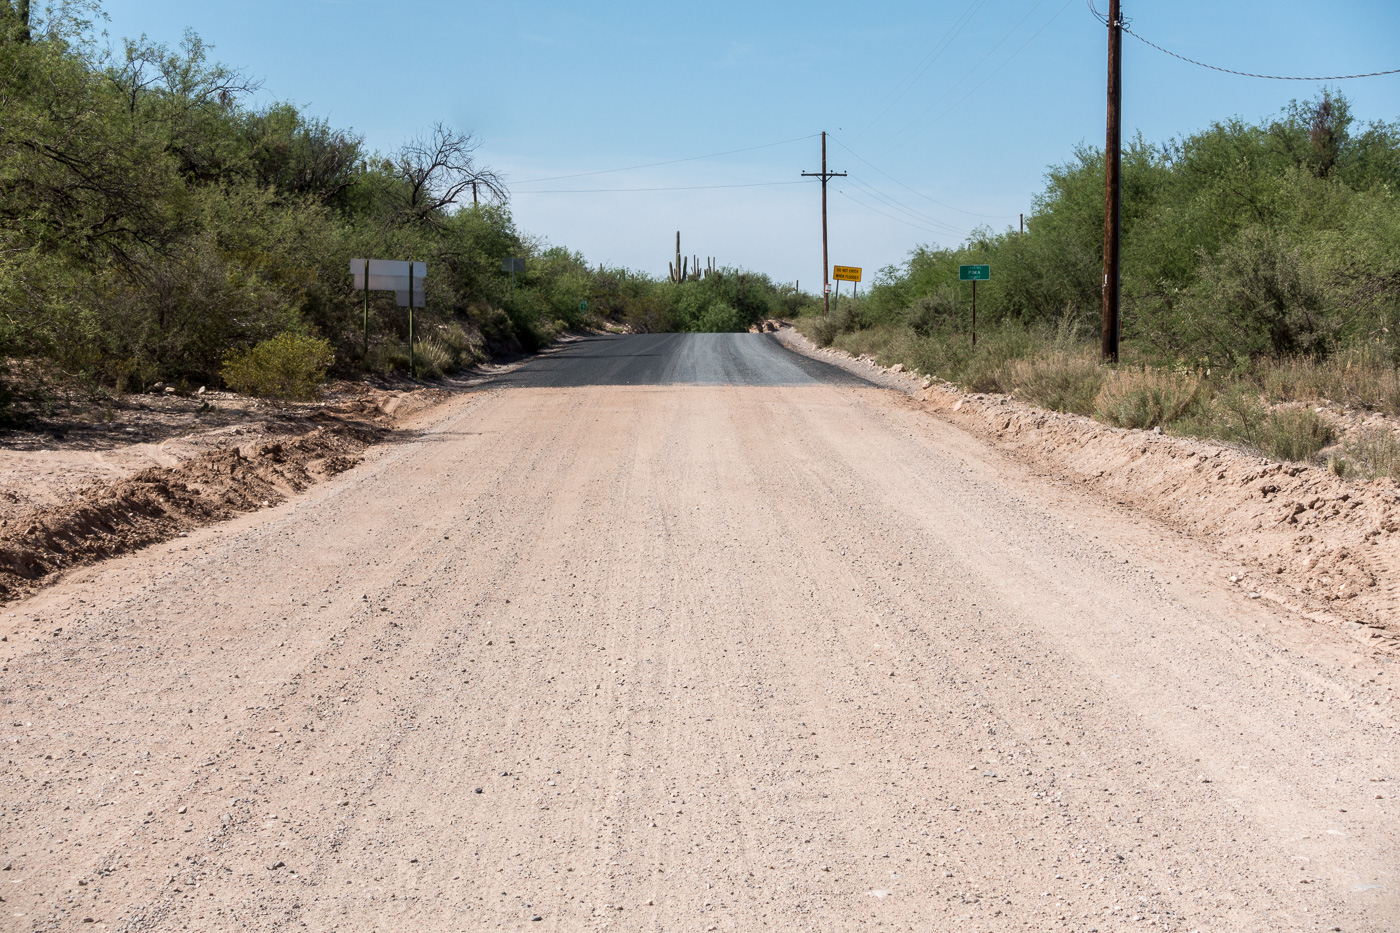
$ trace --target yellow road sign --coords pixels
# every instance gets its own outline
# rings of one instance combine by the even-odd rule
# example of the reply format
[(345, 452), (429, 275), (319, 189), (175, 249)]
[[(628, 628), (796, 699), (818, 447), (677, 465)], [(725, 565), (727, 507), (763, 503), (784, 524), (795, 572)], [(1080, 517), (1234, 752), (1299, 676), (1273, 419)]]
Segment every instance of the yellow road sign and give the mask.
[(833, 276), (837, 281), (862, 282), (862, 269), (859, 267), (849, 267), (838, 265), (834, 266)]

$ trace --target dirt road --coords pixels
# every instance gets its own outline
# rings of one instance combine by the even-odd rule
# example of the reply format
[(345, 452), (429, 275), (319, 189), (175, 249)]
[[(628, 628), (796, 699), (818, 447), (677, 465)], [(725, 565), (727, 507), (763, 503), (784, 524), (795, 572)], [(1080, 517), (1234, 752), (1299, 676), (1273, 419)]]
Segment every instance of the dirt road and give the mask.
[(1228, 588), (1209, 552), (1105, 501), (1052, 484), (894, 394), (786, 352), (765, 334), (588, 340), (452, 403), (348, 472), (285, 504), (83, 571), (3, 614), (0, 930), (647, 930), (1400, 930), (1400, 670), (1385, 657)]

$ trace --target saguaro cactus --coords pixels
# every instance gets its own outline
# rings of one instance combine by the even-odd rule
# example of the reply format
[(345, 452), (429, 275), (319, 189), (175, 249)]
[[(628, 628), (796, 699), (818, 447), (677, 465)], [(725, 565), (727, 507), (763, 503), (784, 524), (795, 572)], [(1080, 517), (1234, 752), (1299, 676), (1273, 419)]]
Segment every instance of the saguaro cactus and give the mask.
[(680, 232), (677, 230), (674, 264), (668, 263), (670, 270), (670, 280), (673, 282), (679, 282), (685, 279), (685, 269), (680, 250)]
[(671, 282), (698, 281), (703, 277), (708, 277), (719, 273), (713, 257), (706, 257), (706, 265), (702, 273), (699, 255), (688, 257), (682, 257), (680, 249), (680, 232), (677, 230), (676, 239), (675, 256), (673, 261), (668, 263), (669, 277)]

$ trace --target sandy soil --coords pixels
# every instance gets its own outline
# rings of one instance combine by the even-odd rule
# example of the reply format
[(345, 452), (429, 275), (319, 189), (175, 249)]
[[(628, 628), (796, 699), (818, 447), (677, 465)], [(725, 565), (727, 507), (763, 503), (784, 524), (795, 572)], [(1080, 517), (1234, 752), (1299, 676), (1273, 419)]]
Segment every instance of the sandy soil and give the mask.
[(63, 572), (185, 534), (195, 528), (269, 506), (358, 464), (363, 453), (456, 392), (514, 370), (514, 365), (488, 365), (439, 387), (338, 382), (316, 402), (275, 404), (227, 392), (204, 392), (183, 396), (158, 392), (125, 396), (106, 411), (71, 409), (37, 427), (0, 431), (0, 602), (11, 600), (55, 581)]
[(18, 930), (1142, 930), (1393, 930), (1400, 927), (1400, 671), (1387, 653), (1229, 584), (1215, 548), (1076, 483), (1053, 478), (889, 390), (820, 384), (769, 387), (622, 385), (484, 390), (445, 404), (408, 439), (367, 449), (363, 464), (272, 507), (77, 572), (0, 614), (4, 763), (0, 776), (0, 928)]

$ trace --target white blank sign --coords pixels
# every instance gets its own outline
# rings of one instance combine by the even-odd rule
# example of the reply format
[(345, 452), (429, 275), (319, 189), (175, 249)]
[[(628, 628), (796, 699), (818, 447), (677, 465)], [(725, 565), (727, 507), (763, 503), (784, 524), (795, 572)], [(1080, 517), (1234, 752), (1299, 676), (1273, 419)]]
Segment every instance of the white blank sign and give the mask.
[[(368, 289), (373, 290), (395, 291), (398, 306), (407, 306), (410, 286), (410, 273), (412, 276), (413, 306), (424, 307), (423, 283), (426, 276), (426, 263), (401, 260), (385, 260), (369, 259), (368, 264)], [(350, 259), (350, 268), (353, 278), (353, 287), (357, 290), (365, 289), (365, 259)]]

